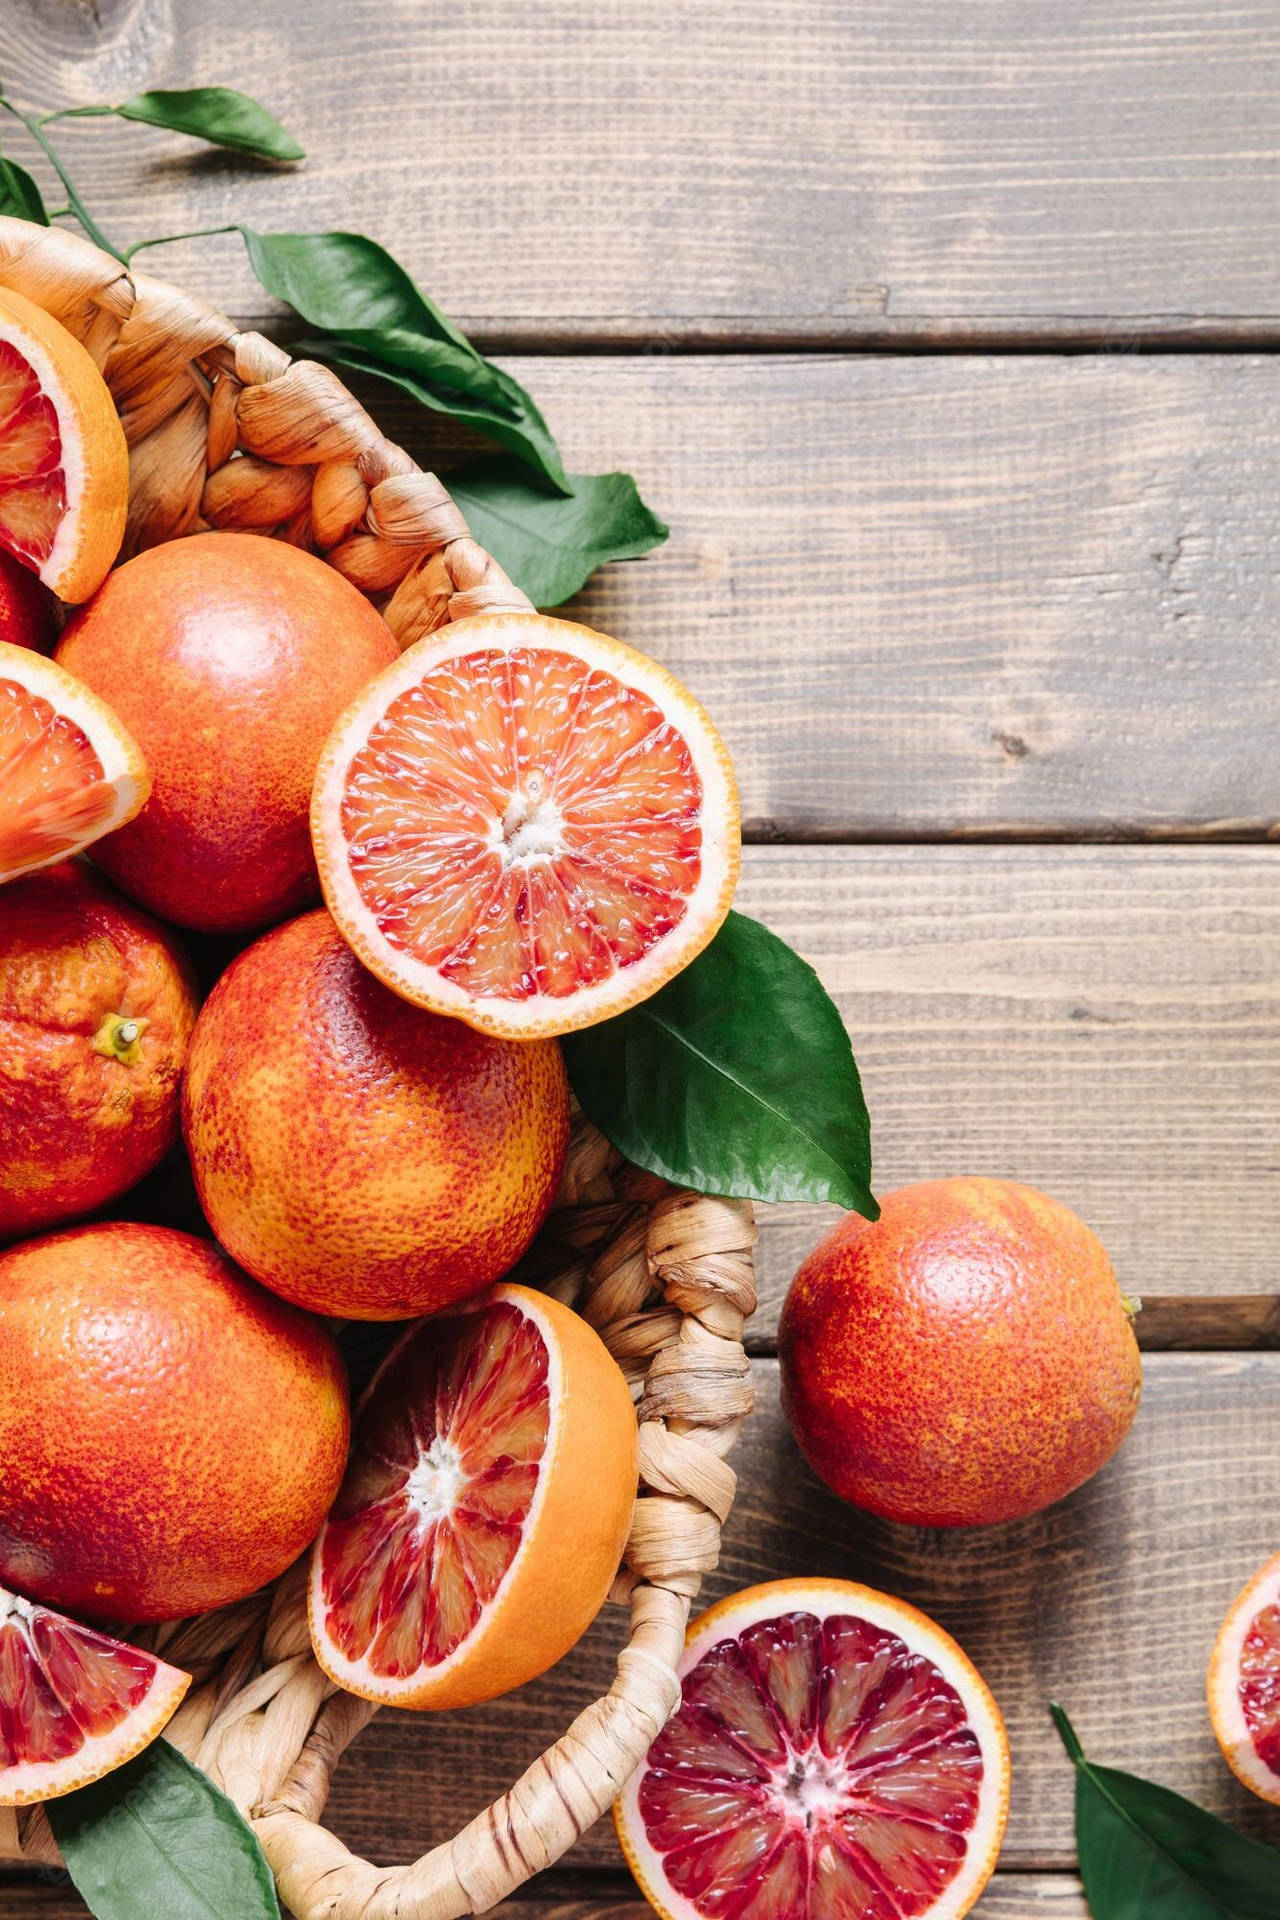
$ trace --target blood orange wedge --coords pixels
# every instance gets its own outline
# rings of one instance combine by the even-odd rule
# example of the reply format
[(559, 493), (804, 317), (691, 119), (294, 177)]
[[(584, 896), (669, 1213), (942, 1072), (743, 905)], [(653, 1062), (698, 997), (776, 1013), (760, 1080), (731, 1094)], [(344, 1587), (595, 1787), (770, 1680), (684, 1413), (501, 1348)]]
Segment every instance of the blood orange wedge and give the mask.
[(971, 1909), (995, 1866), (1007, 1817), (1009, 1750), (998, 1708), (976, 1670), (953, 1640), (912, 1606), (846, 1581), (786, 1580), (759, 1586), (720, 1602), (691, 1627), (681, 1668), (682, 1703), (615, 1805), (620, 1843), (644, 1893), (664, 1920), (955, 1920)]
[(0, 1588), (0, 1805), (14, 1806), (58, 1796), (90, 1783), (137, 1754), (158, 1735), (187, 1691), (191, 1677), (146, 1653)]
[(512, 1039), (563, 1033), (595, 1023), (647, 997), (705, 947), (728, 912), (740, 857), (738, 802), (729, 756), (700, 705), (665, 670), (636, 651), (583, 627), (529, 613), (469, 619), (415, 645), (365, 689), (334, 728), (321, 758), (312, 805), (312, 833), (326, 902), (351, 946), (379, 979), (411, 1001)]
[(1209, 1707), (1215, 1735), (1229, 1765), (1244, 1785), (1267, 1802), (1280, 1806), (1280, 1557), (1278, 1553), (1254, 1576), (1232, 1606), (1217, 1638), (1208, 1673)]
[(64, 602), (79, 603), (96, 591), (119, 552), (127, 515), (129, 474), (126, 438), (100, 371), (82, 344), (42, 309), (14, 291), (0, 291), (0, 544), (33, 570)]
[(25, 648), (0, 642), (0, 883), (75, 853), (134, 817), (150, 792), (150, 778), (139, 749), (105, 702), (53, 662)]
[(318, 1662), (338, 1685), (367, 1698), (411, 1708), (450, 1708), (490, 1699), (544, 1672), (570, 1649), (598, 1612), (620, 1561), (636, 1491), (637, 1424), (624, 1377), (596, 1333), (570, 1309), (522, 1286), (505, 1284), (411, 1328), (380, 1368), (358, 1410), (347, 1478), (313, 1550), (310, 1592), (311, 1634)]

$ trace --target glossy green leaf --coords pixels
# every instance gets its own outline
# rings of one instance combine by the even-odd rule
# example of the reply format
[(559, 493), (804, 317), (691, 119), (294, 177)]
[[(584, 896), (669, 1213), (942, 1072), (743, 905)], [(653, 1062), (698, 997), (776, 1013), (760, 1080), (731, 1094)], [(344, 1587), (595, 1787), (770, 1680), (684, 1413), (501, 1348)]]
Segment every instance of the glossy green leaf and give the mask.
[(19, 218), (48, 227), (50, 222), (39, 186), (29, 172), (17, 163), (7, 158), (0, 157), (0, 214)]
[(598, 567), (610, 561), (635, 558), (664, 542), (669, 530), (642, 501), (632, 476), (624, 473), (568, 476), (572, 491), (565, 497), (536, 482), (523, 465), (497, 456), (448, 473), (445, 480), (477, 539), (539, 608), (558, 606), (575, 594)]
[(255, 273), (267, 291), (288, 303), (318, 334), (295, 344), (291, 350), (344, 369), (391, 382), (425, 406), (468, 425), (528, 463), (564, 494), (571, 490), (556, 443), (534, 401), (514, 378), (480, 355), (384, 248), (358, 233), (260, 234), (241, 228)]
[(1080, 1870), (1094, 1920), (1245, 1920), (1275, 1920), (1280, 1911), (1280, 1852), (1243, 1836), (1200, 1807), (1167, 1788), (1125, 1772), (1094, 1765), (1086, 1757), (1065, 1711), (1052, 1707), (1055, 1723), (1076, 1769), (1076, 1831)]
[(272, 1876), (256, 1837), (232, 1802), (204, 1774), (162, 1739), (131, 1761), (89, 1786), (47, 1804), (46, 1810), (69, 1873), (79, 1893), (98, 1920), (142, 1920), (142, 1916), (163, 1915), (165, 1920), (279, 1920), (280, 1910)]
[(870, 1125), (850, 1042), (841, 1018), (811, 966), (760, 923), (732, 912), (714, 940), (693, 963), (645, 1003), (561, 1041), (574, 1091), (586, 1114), (631, 1161), (697, 1191), (771, 1201), (831, 1201), (875, 1219), (879, 1211), (871, 1191)]
[(241, 91), (213, 86), (172, 90), (153, 90), (136, 95), (113, 110), (122, 118), (186, 134), (230, 150), (281, 161), (295, 161), (304, 158), (304, 150), (268, 111)]

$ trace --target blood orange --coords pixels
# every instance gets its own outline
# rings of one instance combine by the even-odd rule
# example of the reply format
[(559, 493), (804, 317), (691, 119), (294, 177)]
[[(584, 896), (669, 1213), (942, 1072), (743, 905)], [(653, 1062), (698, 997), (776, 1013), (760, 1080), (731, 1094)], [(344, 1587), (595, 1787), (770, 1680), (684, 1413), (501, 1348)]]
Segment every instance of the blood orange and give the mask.
[(92, 1782), (140, 1752), (165, 1726), (189, 1687), (190, 1676), (136, 1647), (118, 1641), (0, 1588), (0, 1806), (21, 1805), (57, 1797)]
[(124, 433), (102, 375), (81, 342), (39, 307), (14, 291), (0, 292), (0, 545), (23, 561), (64, 601), (77, 604), (95, 591), (116, 558), (124, 535), (128, 498), (128, 453)]
[(614, 1815), (624, 1852), (646, 1896), (664, 1920), (957, 1920), (973, 1906), (994, 1868), (1008, 1815), (1009, 1755), (1002, 1719), (987, 1687), (956, 1643), (917, 1609), (854, 1582), (787, 1579), (756, 1587), (720, 1602), (691, 1627), (681, 1668), (683, 1702), (618, 1800)]
[(51, 653), (57, 632), (56, 613), (57, 603), (33, 573), (0, 548), (0, 640), (43, 653)]
[(606, 1597), (626, 1540), (636, 1488), (637, 1426), (626, 1381), (597, 1334), (569, 1308), (519, 1285), (505, 1285), (410, 1329), (379, 1370), (357, 1414), (351, 1459), (341, 1493), (313, 1549), (310, 1598), (311, 1634), (319, 1663), (338, 1684), (363, 1697), (410, 1708), (450, 1708), (486, 1700), (534, 1678), (560, 1659), (584, 1632)]
[(1216, 1738), (1230, 1767), (1245, 1786), (1271, 1804), (1280, 1805), (1280, 1557), (1278, 1553), (1255, 1575), (1235, 1601), (1218, 1636), (1208, 1674), (1209, 1708)]
[(327, 905), (355, 951), (377, 976), (407, 999), (513, 1039), (563, 1033), (597, 1022), (650, 995), (706, 946), (728, 911), (740, 861), (738, 802), (728, 754), (700, 705), (665, 670), (632, 649), (580, 626), (529, 613), (466, 620), (412, 647), (360, 694), (336, 726), (321, 757), (312, 806), (312, 834)]
[(28, 649), (0, 641), (0, 883), (81, 850), (133, 817), (145, 803), (150, 789), (150, 777), (137, 745), (105, 703), (59, 666)]

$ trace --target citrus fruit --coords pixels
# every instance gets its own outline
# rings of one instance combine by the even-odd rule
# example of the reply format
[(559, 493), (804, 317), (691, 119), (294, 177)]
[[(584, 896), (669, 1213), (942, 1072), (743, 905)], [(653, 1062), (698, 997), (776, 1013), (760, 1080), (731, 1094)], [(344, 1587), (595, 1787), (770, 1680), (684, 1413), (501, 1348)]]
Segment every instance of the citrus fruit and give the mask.
[(1224, 1622), (1214, 1649), (1208, 1673), (1208, 1700), (1215, 1736), (1230, 1767), (1244, 1786), (1271, 1804), (1280, 1806), (1280, 1554), (1274, 1555), (1237, 1597)]
[(636, 1492), (638, 1430), (627, 1384), (598, 1335), (568, 1307), (522, 1286), (508, 1284), (411, 1328), (378, 1370), (357, 1412), (350, 1465), (341, 1492), (313, 1548), (310, 1585), (311, 1632), (316, 1657), (330, 1679), (362, 1697), (410, 1708), (452, 1708), (495, 1697), (543, 1673), (575, 1644), (603, 1604), (623, 1552)]
[(68, 861), (14, 883), (4, 892), (0, 921), (0, 1119), (0, 1242), (86, 1213), (126, 1192), (157, 1164), (178, 1137), (180, 1080), (197, 1011), (194, 982), (186, 958), (167, 931), (118, 897), (90, 868)]
[(971, 1909), (994, 1869), (1006, 1824), (1010, 1773), (1008, 1745), (999, 1710), (977, 1671), (952, 1638), (915, 1608), (853, 1582), (797, 1579), (763, 1584), (724, 1600), (691, 1626), (681, 1667), (682, 1702), (615, 1804), (615, 1820), (624, 1852), (644, 1893), (663, 1920), (957, 1920)]
[(143, 747), (154, 779), (151, 800), (137, 820), (95, 853), (95, 859), (125, 891), (165, 919), (206, 932), (250, 931), (280, 919), (318, 894), (307, 823), (310, 794), (321, 748), (337, 716), (363, 684), (398, 653), (388, 629), (359, 591), (315, 556), (265, 536), (216, 532), (162, 544), (124, 563), (68, 625), (57, 658), (116, 707)]
[(0, 641), (46, 653), (51, 651), (56, 634), (56, 603), (34, 574), (0, 548)]
[(19, 1243), (0, 1258), (0, 1581), (33, 1599), (95, 1620), (156, 1621), (203, 1612), (240, 1599), (283, 1571), (313, 1538), (341, 1480), (349, 1431), (344, 1369), (332, 1337), (324, 1327), (252, 1284), (210, 1243), (161, 1227), (106, 1222)]
[(666, 671), (630, 648), (580, 626), (531, 614), (505, 614), (465, 620), (413, 646), (352, 702), (323, 749), (312, 809), (312, 831), (326, 902), (353, 948), (380, 979), (410, 1000), (503, 1036), (561, 1034), (600, 1021), (649, 996), (707, 944), (727, 914), (740, 858), (738, 803), (729, 757), (702, 708)]
[(0, 883), (78, 851), (133, 817), (145, 803), (150, 785), (149, 773), (133, 739), (107, 704), (56, 664), (27, 648), (0, 641)]
[(80, 603), (98, 588), (118, 554), (125, 528), (129, 480), (128, 453), (124, 433), (102, 374), (82, 344), (58, 322), (20, 294), (7, 289), (0, 293), (0, 546), (26, 563), (57, 596), (69, 603)]
[(1141, 1394), (1141, 1362), (1126, 1303), (1102, 1244), (1068, 1207), (1028, 1187), (999, 1179), (959, 1178), (924, 1183), (889, 1194), (876, 1224), (850, 1215), (800, 1265), (778, 1328), (783, 1404), (793, 1435), (815, 1471), (841, 1498), (891, 1520), (927, 1526), (963, 1526), (1008, 1520), (1036, 1512), (1077, 1488), (1106, 1462), (1131, 1427)]
[(184, 1093), (184, 1129), (200, 1202), (217, 1237), (252, 1275), (287, 1298), (314, 1311), (362, 1319), (405, 1319), (478, 1291), (507, 1271), (525, 1250), (554, 1198), (569, 1134), (568, 1087), (557, 1043), (502, 1041), (405, 1003), (364, 970), (324, 911), (316, 911), (267, 934), (234, 961), (209, 996), (196, 1027)]
[(190, 1676), (136, 1647), (118, 1641), (0, 1588), (0, 1806), (22, 1805), (61, 1796), (98, 1779), (138, 1753), (161, 1732), (189, 1687)]

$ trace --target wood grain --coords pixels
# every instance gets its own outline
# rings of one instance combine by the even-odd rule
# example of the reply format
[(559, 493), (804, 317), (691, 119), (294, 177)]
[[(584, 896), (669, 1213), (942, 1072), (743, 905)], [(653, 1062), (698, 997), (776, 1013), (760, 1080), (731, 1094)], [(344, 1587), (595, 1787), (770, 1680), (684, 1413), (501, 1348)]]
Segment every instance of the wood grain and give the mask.
[[(792, 1445), (777, 1407), (776, 1362), (756, 1362), (760, 1399), (735, 1458), (741, 1487), (710, 1597), (765, 1579), (817, 1572), (866, 1580), (920, 1604), (960, 1638), (989, 1681), (1008, 1718), (1015, 1759), (1015, 1795), (1005, 1867), (1045, 1871), (1072, 1865), (1071, 1776), (1045, 1708), (1060, 1697), (1096, 1758), (1159, 1778), (1263, 1837), (1280, 1844), (1280, 1818), (1237, 1786), (1216, 1752), (1203, 1703), (1203, 1673), (1216, 1628), (1236, 1590), (1277, 1544), (1275, 1461), (1280, 1444), (1280, 1355), (1153, 1355), (1146, 1362), (1146, 1402), (1130, 1440), (1098, 1480), (1049, 1513), (1010, 1527), (946, 1535), (891, 1528), (840, 1505), (807, 1473)], [(382, 1714), (339, 1770), (327, 1820), (343, 1838), (374, 1858), (403, 1860), (461, 1825), (503, 1787), (606, 1681), (621, 1622), (603, 1620), (569, 1660), (544, 1680), (487, 1708), (437, 1718)], [(573, 1857), (583, 1867), (617, 1866), (618, 1852), (607, 1822), (592, 1830)]]
[[(572, 470), (629, 468), (673, 530), (669, 544), (642, 561), (605, 570), (570, 611), (660, 657), (704, 699), (735, 755), (748, 831), (761, 838), (908, 840), (944, 836), (1259, 836), (1280, 822), (1280, 540), (1271, 503), (1280, 497), (1280, 360), (1269, 358), (890, 360), (664, 357), (517, 362), (562, 438)], [(430, 464), (448, 454), (424, 416), (368, 388), (380, 418)]]
[[(0, 26), (0, 68), (15, 92), (42, 107), (218, 79), (258, 91), (310, 151), (306, 168), (286, 181), (139, 129), (69, 128), (65, 147), (106, 229), (126, 239), (243, 219), (266, 228), (356, 227), (392, 242), (447, 310), (493, 331), (660, 339), (695, 327), (714, 334), (917, 340), (965, 324), (980, 334), (1072, 321), (1120, 344), (1207, 315), (1274, 325), (1278, 307), (1274, 231), (1280, 152), (1273, 109), (1280, 80), (1280, 21), (1265, 0), (1217, 8), (1155, 0), (1083, 0), (1067, 11), (1027, 1), (796, 0), (782, 26), (769, 0), (744, 0), (730, 11), (683, 0), (600, 8), (586, 0), (477, 0), (463, 8), (422, 7), (417, 0), (211, 0), (99, 0), (98, 6), (11, 0)], [(174, 249), (173, 273), (251, 314), (263, 306), (234, 242), (218, 253)]]

